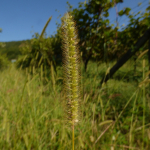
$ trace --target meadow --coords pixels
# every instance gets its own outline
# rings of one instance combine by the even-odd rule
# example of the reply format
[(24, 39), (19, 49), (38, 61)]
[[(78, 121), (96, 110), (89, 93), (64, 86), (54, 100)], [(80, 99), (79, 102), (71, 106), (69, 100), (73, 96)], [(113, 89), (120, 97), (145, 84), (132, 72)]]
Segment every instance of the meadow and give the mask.
[[(62, 24), (56, 23), (57, 27), (57, 33), (48, 37), (46, 29), (52, 18), (52, 16), (48, 19), (41, 33), (35, 32), (31, 40), (6, 42), (7, 43), (0, 42), (0, 150), (71, 150), (109, 150), (150, 150), (150, 56), (150, 49), (148, 41), (150, 38), (150, 24), (149, 20), (150, 8), (149, 3), (142, 2), (148, 6), (143, 13), (141, 10), (142, 3), (138, 3), (138, 6), (132, 8), (126, 7), (121, 10), (117, 11), (117, 5), (123, 3), (123, 0), (112, 1), (96, 0), (90, 0), (87, 2), (80, 2), (76, 9), (67, 1), (68, 13), (61, 18)], [(121, 25), (118, 18), (125, 16), (129, 19), (127, 26)], [(116, 10), (116, 20), (109, 19), (110, 8)], [(81, 68), (81, 90), (80, 87), (80, 66)], [(106, 83), (101, 85), (102, 81), (107, 81)], [(138, 11), (134, 10), (139, 7)]]
[[(150, 128), (149, 130), (150, 122), (150, 108), (149, 87), (148, 82), (150, 81), (146, 79), (148, 70), (148, 64), (147, 60), (138, 59), (136, 63), (136, 72), (134, 69), (134, 61), (130, 60), (114, 74), (113, 78), (109, 80), (106, 84), (100, 87), (100, 82), (102, 78), (114, 64), (114, 62), (108, 64), (104, 63), (100, 63), (99, 65), (95, 62), (90, 61), (86, 73), (82, 64), (81, 79), (82, 84), (81, 93), (82, 91), (81, 101), (79, 106), (80, 114), (80, 120), (75, 130), (75, 149), (82, 150), (143, 150), (150, 150)], [(64, 101), (62, 77), (62, 66), (56, 66), (57, 74), (54, 70), (53, 67), (49, 68), (49, 76), (45, 79), (42, 70), (41, 73), (34, 71), (32, 75), (28, 69), (23, 70), (21, 69), (17, 69), (15, 63), (11, 63), (8, 68), (0, 72), (0, 150), (70, 150), (72, 144), (71, 139), (71, 131), (66, 122), (66, 116), (64, 108)]]

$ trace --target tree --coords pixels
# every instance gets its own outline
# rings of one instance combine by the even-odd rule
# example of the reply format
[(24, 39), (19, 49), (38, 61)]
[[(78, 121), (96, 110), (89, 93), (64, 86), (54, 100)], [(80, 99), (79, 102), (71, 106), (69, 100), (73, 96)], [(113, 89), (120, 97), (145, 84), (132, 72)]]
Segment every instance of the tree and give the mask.
[[(109, 15), (109, 14), (108, 10), (114, 6), (114, 3), (109, 1), (101, 0), (90, 0), (87, 4), (85, 3), (79, 3), (79, 8), (77, 9), (73, 9), (71, 12), (77, 25), (79, 34), (80, 41), (79, 46), (80, 44), (80, 48), (83, 54), (82, 57), (84, 64), (85, 71), (87, 69), (87, 65), (90, 59), (96, 55), (101, 57), (99, 58), (104, 58), (105, 53), (106, 53), (104, 44), (105, 45), (115, 34), (115, 32), (113, 32), (112, 28), (109, 24), (109, 19), (107, 18)], [(124, 1), (120, 0), (117, 0), (116, 3), (116, 4)], [(70, 8), (71, 10), (71, 5)]]

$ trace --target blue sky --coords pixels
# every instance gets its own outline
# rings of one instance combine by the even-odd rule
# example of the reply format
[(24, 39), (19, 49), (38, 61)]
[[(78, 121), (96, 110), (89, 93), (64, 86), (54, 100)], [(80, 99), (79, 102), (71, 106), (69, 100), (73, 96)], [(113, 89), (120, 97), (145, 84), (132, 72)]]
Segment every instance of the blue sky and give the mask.
[[(66, 5), (67, 0), (1, 0), (0, 5), (0, 28), (2, 28), (2, 32), (0, 34), (0, 40), (1, 42), (12, 41), (17, 41), (22, 40), (31, 39), (33, 34), (36, 32), (41, 33), (42, 30), (46, 22), (51, 15), (52, 19), (49, 25), (46, 30), (46, 31), (49, 36), (55, 33), (57, 28), (56, 22), (60, 23), (60, 17), (58, 18), (59, 15), (63, 16), (67, 11), (67, 3)], [(134, 8), (132, 12), (138, 12), (139, 10), (143, 11), (148, 7), (148, 3), (150, 0), (124, 0), (124, 3), (122, 3), (118, 5), (117, 6), (118, 11), (125, 7), (127, 7)], [(114, 23), (116, 16), (115, 8), (113, 8), (108, 12), (110, 12), (110, 16), (109, 16), (111, 23)], [(80, 2), (84, 2), (86, 0), (68, 0), (71, 5), (73, 5), (73, 9), (74, 8), (78, 7), (78, 3)], [(124, 24), (127, 25), (129, 20), (125, 17), (123, 17), (118, 19), (120, 25)], [(139, 2), (143, 2), (141, 6), (137, 8), (137, 6)]]

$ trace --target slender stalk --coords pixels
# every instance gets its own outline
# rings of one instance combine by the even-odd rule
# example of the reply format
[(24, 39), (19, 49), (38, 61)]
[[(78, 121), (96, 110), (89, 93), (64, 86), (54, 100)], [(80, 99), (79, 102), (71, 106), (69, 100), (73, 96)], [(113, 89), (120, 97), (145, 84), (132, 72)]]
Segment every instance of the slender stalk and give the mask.
[(134, 118), (134, 112), (136, 107), (136, 103), (138, 94), (136, 94), (136, 97), (134, 102), (132, 115), (131, 120), (130, 130), (129, 135), (129, 147), (133, 147), (132, 143), (133, 141), (133, 134), (132, 136), (133, 132), (134, 128), (133, 130), (134, 126), (133, 124)]
[[(145, 127), (145, 109), (146, 105), (145, 96), (145, 84), (143, 84), (143, 137), (142, 150), (144, 150), (144, 141)], [(143, 61), (143, 81), (145, 77), (145, 58)]]
[(52, 18), (52, 15), (47, 21), (43, 29), (39, 38), (39, 40), (42, 40), (44, 33), (48, 25)]
[(74, 126), (73, 124), (72, 131), (72, 150), (74, 150)]

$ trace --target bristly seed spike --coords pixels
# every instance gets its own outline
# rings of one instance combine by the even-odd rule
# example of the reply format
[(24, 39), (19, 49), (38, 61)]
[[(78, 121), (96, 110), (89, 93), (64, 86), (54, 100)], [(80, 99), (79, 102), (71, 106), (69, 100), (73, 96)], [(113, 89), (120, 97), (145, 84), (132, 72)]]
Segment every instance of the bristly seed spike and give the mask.
[(80, 57), (78, 48), (77, 43), (78, 45), (77, 31), (76, 27), (71, 15), (68, 13), (66, 13), (62, 21), (62, 26), (63, 38), (62, 42), (63, 48), (63, 54), (62, 52), (63, 58), (63, 63), (64, 83), (65, 99), (67, 102), (68, 117), (69, 121), (72, 125), (73, 127), (79, 120), (79, 109), (78, 111), (80, 96)]

